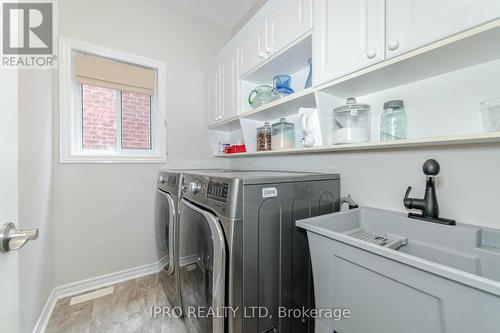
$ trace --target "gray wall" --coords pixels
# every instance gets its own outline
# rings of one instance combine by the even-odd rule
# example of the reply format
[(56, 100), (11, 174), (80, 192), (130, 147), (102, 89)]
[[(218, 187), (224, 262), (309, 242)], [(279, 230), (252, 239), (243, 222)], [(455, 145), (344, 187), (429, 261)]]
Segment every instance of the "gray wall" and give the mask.
[(253, 167), (335, 171), (341, 174), (342, 194), (350, 194), (362, 205), (405, 212), (402, 201), (407, 186), (411, 185), (414, 189), (412, 196), (423, 197), (425, 185), (425, 177), (422, 171), (422, 164), (429, 158), (434, 158), (441, 163), (441, 172), (437, 184), (438, 198), (442, 216), (456, 219), (461, 222), (496, 228), (500, 228), (500, 217), (498, 213), (498, 204), (500, 200), (500, 144), (489, 146), (475, 146), (440, 149), (419, 149), (395, 151), (361, 152), (334, 154), (319, 154), (256, 158), (243, 158), (232, 160), (231, 167)]
[[(60, 35), (75, 39), (164, 61), (167, 65), (168, 161), (172, 164), (210, 158), (211, 153), (206, 128), (206, 103), (204, 67), (228, 39), (229, 33), (187, 13), (170, 7), (162, 0), (137, 1), (131, 0), (65, 0), (60, 2)], [(153, 215), (155, 178), (160, 164), (64, 164), (56, 163), (54, 176), (55, 184), (55, 267), (56, 286), (155, 262)], [(59, 141), (57, 137), (54, 141), (54, 149), (58, 150)], [(56, 108), (55, 127), (58, 113)]]
[(46, 70), (20, 70), (18, 79), (19, 139), (19, 222), (20, 228), (39, 228), (40, 234), (37, 240), (29, 243), (19, 252), (20, 268), (20, 299), (21, 321), (20, 328), (21, 332), (31, 332), (54, 286), (54, 237), (52, 172), (53, 168), (52, 127), (52, 71)]

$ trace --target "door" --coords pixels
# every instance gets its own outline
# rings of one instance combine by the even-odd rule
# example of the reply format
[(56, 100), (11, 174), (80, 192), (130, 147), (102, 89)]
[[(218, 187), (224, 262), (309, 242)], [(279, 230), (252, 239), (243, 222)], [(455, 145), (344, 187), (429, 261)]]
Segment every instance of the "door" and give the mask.
[(384, 60), (385, 56), (385, 7), (384, 0), (316, 0), (315, 11), (315, 44), (319, 52), (315, 53), (314, 71), (315, 85), (327, 82)]
[(312, 0), (288, 0), (282, 4), (279, 8), (272, 13), (267, 22), (267, 46), (264, 50), (268, 55), (272, 55), (286, 47), (313, 29), (313, 10)]
[(239, 86), (238, 52), (236, 47), (232, 52), (225, 57), (220, 66), (221, 84), (221, 117), (223, 119), (228, 119), (238, 115)]
[[(217, 313), (221, 313), (225, 304), (226, 280), (226, 246), (223, 231), (218, 219), (211, 213), (183, 199), (180, 205), (180, 218), (179, 225), (183, 227), (185, 232), (181, 233), (180, 242), (180, 252), (184, 254), (181, 260), (180, 274), (182, 303), (184, 308), (184, 313), (192, 313), (192, 309), (212, 309)], [(192, 316), (186, 316), (186, 320), (190, 322), (198, 332), (224, 333), (224, 317), (207, 315), (198, 317)]]
[(387, 0), (387, 56), (390, 58), (439, 40), (494, 19), (500, 17), (500, 1), (496, 0), (424, 0)]
[[(13, 70), (0, 70), (0, 171), (0, 228), (4, 223), (12, 222), (18, 225), (18, 168), (17, 153), (18, 149), (17, 136), (17, 71)], [(17, 250), (6, 253), (0, 253), (0, 293), (2, 301), (0, 303), (0, 332), (19, 332), (19, 263)]]
[(240, 75), (244, 75), (256, 67), (260, 64), (267, 58), (267, 54), (265, 53), (266, 47), (266, 23), (261, 25), (261, 29), (249, 32), (246, 38), (240, 43), (239, 48), (239, 71)]
[(211, 125), (215, 123), (220, 120), (220, 67), (218, 64), (214, 69), (209, 72), (207, 81), (208, 91), (207, 93), (208, 97), (208, 125)]

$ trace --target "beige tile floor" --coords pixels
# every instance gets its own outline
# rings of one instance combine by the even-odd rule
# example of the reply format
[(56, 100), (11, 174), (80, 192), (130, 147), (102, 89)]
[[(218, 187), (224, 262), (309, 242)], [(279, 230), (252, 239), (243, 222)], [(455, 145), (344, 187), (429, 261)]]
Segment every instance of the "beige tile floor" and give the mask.
[(159, 274), (147, 276), (113, 285), (115, 291), (109, 295), (75, 305), (69, 305), (71, 298), (77, 295), (58, 300), (46, 329), (46, 333), (142, 333), (192, 333), (193, 330), (188, 329), (182, 319), (166, 318), (158, 317), (153, 319), (150, 314), (151, 306), (170, 306), (159, 281)]

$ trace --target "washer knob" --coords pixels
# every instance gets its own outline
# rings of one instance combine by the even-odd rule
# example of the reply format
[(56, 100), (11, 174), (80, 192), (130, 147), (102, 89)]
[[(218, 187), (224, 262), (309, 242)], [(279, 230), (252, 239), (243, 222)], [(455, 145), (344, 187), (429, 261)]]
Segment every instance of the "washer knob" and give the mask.
[(189, 185), (189, 191), (194, 194), (195, 194), (199, 193), (202, 189), (202, 187), (199, 183), (195, 181), (196, 182), (191, 182)]

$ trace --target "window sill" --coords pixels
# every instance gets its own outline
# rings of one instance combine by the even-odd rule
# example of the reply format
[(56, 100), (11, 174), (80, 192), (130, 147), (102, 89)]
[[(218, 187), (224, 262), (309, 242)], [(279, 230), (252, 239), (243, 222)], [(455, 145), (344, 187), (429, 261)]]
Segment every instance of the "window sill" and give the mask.
[(138, 163), (161, 164), (166, 163), (167, 160), (166, 157), (156, 156), (143, 156), (145, 157), (137, 156), (102, 156), (81, 155), (77, 156), (71, 156), (61, 157), (60, 164), (74, 164), (78, 163), (83, 164), (125, 164)]

